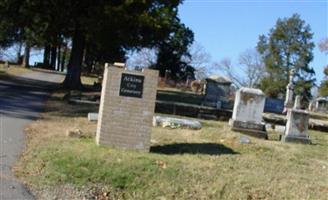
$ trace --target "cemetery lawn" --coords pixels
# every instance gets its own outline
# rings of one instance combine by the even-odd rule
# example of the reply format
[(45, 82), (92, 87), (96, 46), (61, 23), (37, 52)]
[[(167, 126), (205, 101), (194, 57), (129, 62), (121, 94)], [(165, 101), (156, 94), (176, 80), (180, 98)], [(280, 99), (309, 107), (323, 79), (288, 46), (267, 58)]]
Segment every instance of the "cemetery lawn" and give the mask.
[[(309, 131), (314, 145), (288, 144), (279, 142), (277, 133), (271, 132), (267, 141), (250, 137), (251, 144), (240, 144), (241, 133), (230, 131), (227, 122), (211, 121), (201, 121), (204, 127), (200, 130), (174, 129), (156, 127), (152, 128), (152, 145), (150, 153), (134, 152), (96, 146), (94, 137), (96, 129), (96, 123), (88, 122), (86, 116), (88, 112), (98, 110), (97, 106), (90, 106), (70, 105), (63, 101), (64, 92), (56, 92), (47, 103), (46, 111), (40, 119), (26, 128), (28, 142), (26, 151), (15, 168), (16, 173), (30, 188), (39, 199), (78, 199), (96, 197), (106, 199), (280, 199), (327, 199), (328, 187), (328, 133)], [(66, 131), (76, 127), (83, 132), (83, 138), (72, 138), (66, 136)]]
[(10, 65), (10, 67), (8, 68), (5, 67), (4, 64), (0, 64), (0, 75), (13, 75), (13, 76), (29, 72), (31, 72), (31, 69), (26, 68), (21, 66), (15, 65)]

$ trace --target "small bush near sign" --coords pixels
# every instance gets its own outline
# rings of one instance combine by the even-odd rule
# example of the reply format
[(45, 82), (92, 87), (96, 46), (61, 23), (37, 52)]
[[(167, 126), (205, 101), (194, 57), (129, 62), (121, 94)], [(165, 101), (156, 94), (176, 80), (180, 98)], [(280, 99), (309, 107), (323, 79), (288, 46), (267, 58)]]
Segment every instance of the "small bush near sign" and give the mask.
[(128, 74), (123, 73), (122, 76), (121, 80), (120, 91), (119, 95), (121, 96), (134, 97), (138, 98), (142, 98), (143, 90), (144, 76), (143, 76)]

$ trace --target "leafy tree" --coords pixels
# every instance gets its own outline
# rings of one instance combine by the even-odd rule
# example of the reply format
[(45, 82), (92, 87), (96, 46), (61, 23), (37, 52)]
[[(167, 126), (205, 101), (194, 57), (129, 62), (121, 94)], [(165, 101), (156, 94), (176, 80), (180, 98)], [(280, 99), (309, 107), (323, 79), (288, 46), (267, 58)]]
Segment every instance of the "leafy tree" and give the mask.
[(6, 47), (12, 40), (13, 42), (14, 36), (15, 30), (12, 30), (12, 28), (14, 28), (13, 24), (13, 20), (10, 20), (9, 15), (8, 9), (6, 8), (4, 3), (2, 2), (0, 2), (0, 17), (1, 15), (0, 22), (0, 44), (2, 48)]
[(73, 13), (71, 25), (72, 29), (72, 50), (68, 65), (68, 72), (64, 84), (71, 88), (79, 88), (80, 81), (81, 66), (85, 47), (89, 47), (95, 53), (90, 57), (94, 57), (98, 61), (112, 61), (117, 60), (122, 61), (124, 58), (124, 50), (143, 47), (151, 47), (164, 38), (171, 32), (171, 24), (176, 20), (177, 12), (177, 7), (180, 2), (179, 0), (172, 1), (150, 0), (152, 1), (104, 1), (100, 0), (94, 1), (89, 0), (79, 1), (70, 0), (75, 3), (74, 6), (67, 7), (73, 10), (70, 12)]
[(192, 43), (194, 39), (193, 32), (183, 24), (180, 23), (177, 19), (172, 26), (172, 33), (168, 35), (168, 37), (162, 41), (158, 43), (157, 48), (158, 49), (157, 62), (152, 68), (158, 69), (161, 77), (165, 77), (165, 71), (168, 70), (171, 72), (171, 78), (179, 80), (186, 79), (188, 75), (195, 77), (194, 76), (194, 68), (186, 63), (182, 58), (192, 56), (188, 52), (188, 48)]
[(314, 77), (315, 73), (313, 68), (308, 65), (313, 60), (313, 55), (312, 51), (314, 47), (314, 43), (311, 41), (313, 34), (311, 31), (310, 26), (306, 24), (304, 20), (302, 20), (298, 14), (294, 14), (290, 18), (278, 19), (274, 28), (272, 28), (267, 36), (261, 35), (258, 42), (257, 47), (258, 52), (263, 56), (267, 75), (263, 77), (260, 83), (260, 87), (269, 97), (277, 97), (281, 94), (285, 95), (286, 86), (288, 82), (289, 73), (291, 69), (295, 69), (296, 73), (295, 78), (295, 93), (303, 95), (307, 99), (311, 99), (311, 89), (314, 85), (315, 81)]
[[(144, 47), (152, 48), (171, 33), (175, 31), (172, 25), (179, 21), (177, 17), (178, 6), (183, 0), (174, 0), (170, 1), (158, 0), (147, 0), (145, 1), (135, 0), (51, 0), (47, 1), (37, 0), (2, 0), (0, 6), (0, 14), (2, 8), (8, 15), (7, 19), (10, 19), (8, 8), (15, 8), (15, 15), (13, 19), (14, 28), (21, 31), (13, 31), (25, 37), (21, 39), (27, 42), (28, 46), (56, 46), (65, 38), (70, 38), (72, 42), (72, 48), (70, 54), (68, 65), (68, 71), (64, 82), (64, 86), (71, 89), (81, 89), (81, 83), (80, 78), (83, 59), (86, 64), (97, 62), (125, 61), (125, 51), (131, 49), (140, 49)], [(5, 38), (12, 38), (7, 33)]]
[(12, 45), (15, 41), (16, 35), (14, 34), (16, 30), (12, 27), (9, 26), (11, 26), (10, 22), (4, 20), (0, 20), (0, 48), (5, 49)]
[(29, 18), (27, 14), (31, 13), (31, 11), (27, 12), (24, 8), (24, 0), (14, 0), (10, 1), (8, 0), (4, 0), (0, 2), (0, 17), (1, 15), (0, 24), (0, 29), (5, 31), (0, 31), (2, 34), (0, 32), (0, 40), (9, 42), (7, 44), (11, 46), (15, 43), (20, 44), (24, 44), (24, 52), (23, 65), (28, 66), (30, 54), (30, 47), (32, 46), (33, 34), (27, 27), (27, 25), (32, 24), (31, 18)]
[(16, 8), (19, 8), (20, 2), (19, 0), (12, 0), (14, 1), (10, 1), (10, 5), (8, 1), (0, 1), (0, 48), (4, 50), (5, 49), (13, 45), (19, 38), (19, 32), (20, 34), (19, 26), (17, 25), (19, 22), (17, 15), (15, 12)]

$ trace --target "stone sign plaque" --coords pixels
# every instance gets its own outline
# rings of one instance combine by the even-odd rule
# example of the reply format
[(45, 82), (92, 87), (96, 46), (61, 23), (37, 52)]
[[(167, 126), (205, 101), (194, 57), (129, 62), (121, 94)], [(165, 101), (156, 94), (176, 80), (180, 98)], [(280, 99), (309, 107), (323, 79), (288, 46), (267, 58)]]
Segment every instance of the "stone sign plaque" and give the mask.
[(119, 95), (121, 96), (134, 97), (138, 98), (142, 98), (143, 90), (144, 76), (130, 74), (122, 73), (120, 89), (120, 91)]

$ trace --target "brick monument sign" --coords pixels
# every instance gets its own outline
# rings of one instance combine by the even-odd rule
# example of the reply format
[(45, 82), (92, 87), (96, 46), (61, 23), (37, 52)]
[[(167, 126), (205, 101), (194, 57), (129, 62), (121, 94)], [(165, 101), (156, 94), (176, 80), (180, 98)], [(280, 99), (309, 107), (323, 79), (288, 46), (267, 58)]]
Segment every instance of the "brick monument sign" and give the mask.
[(99, 117), (96, 136), (96, 143), (99, 145), (103, 145), (127, 149), (131, 149), (145, 151), (149, 151), (150, 147), (150, 137), (153, 115), (155, 106), (158, 77), (158, 71), (146, 69), (142, 71), (137, 71), (127, 70), (106, 64), (104, 73), (104, 77), (102, 86), (101, 99), (99, 111)]

